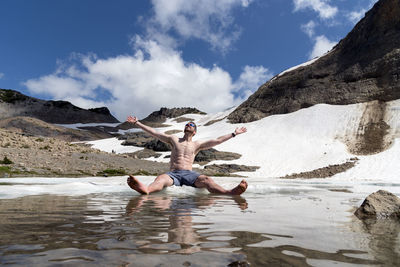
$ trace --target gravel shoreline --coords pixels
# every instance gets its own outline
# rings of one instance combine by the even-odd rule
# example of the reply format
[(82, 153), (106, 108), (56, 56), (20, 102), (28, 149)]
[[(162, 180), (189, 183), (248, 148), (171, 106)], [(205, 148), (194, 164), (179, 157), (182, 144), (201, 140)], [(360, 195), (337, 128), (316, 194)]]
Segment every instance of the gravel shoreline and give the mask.
[(169, 164), (149, 161), (132, 158), (127, 155), (107, 153), (93, 148), (83, 143), (71, 143), (54, 138), (47, 137), (29, 136), (23, 134), (2, 129), (0, 129), (0, 162), (6, 158), (10, 160), (13, 164), (0, 164), (0, 177), (30, 177), (39, 176), (62, 177), (106, 176), (131, 174), (142, 175), (155, 175), (165, 172), (169, 170)]

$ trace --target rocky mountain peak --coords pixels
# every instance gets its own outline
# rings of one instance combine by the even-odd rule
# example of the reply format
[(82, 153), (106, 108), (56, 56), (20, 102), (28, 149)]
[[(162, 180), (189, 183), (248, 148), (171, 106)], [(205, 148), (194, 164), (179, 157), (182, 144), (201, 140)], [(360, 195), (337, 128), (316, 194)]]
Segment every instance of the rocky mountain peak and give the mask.
[(19, 116), (24, 116), (36, 118), (49, 123), (65, 124), (78, 123), (118, 123), (119, 121), (111, 115), (110, 111), (105, 107), (90, 109), (88, 110), (75, 106), (69, 102), (65, 101), (52, 101), (54, 100), (47, 101), (27, 96), (17, 91), (8, 89), (0, 89), (0, 119), (9, 118)]
[(345, 63), (351, 63), (355, 61), (362, 65), (366, 64), (370, 61), (378, 58), (390, 52), (395, 48), (400, 48), (400, 1), (396, 0), (382, 0), (377, 2), (373, 8), (365, 14), (365, 16), (344, 39), (340, 41), (335, 52), (339, 53), (339, 57), (345, 59), (353, 59)]
[(332, 51), (321, 57), (311, 64), (284, 73), (275, 77), (263, 85), (234, 111), (227, 118), (234, 123), (255, 121), (270, 115), (288, 113), (320, 103), (333, 104), (351, 104), (378, 100), (384, 102), (400, 98), (400, 0), (379, 0), (374, 6), (346, 37), (335, 46)]
[(170, 108), (162, 107), (159, 111), (155, 111), (142, 120), (142, 121), (147, 122), (155, 122), (160, 123), (165, 122), (167, 118), (175, 118), (181, 116), (185, 114), (207, 114), (195, 108), (188, 107), (178, 108)]

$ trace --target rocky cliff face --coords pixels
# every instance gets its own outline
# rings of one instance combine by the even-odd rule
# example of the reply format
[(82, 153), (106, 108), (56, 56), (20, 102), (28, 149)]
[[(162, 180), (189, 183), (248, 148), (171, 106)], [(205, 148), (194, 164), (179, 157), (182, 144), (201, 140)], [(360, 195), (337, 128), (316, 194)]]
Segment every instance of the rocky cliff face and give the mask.
[(76, 123), (118, 123), (119, 121), (114, 117), (110, 113), (106, 107), (90, 109), (86, 110), (73, 105), (66, 101), (47, 101), (27, 96), (16, 91), (4, 89), (0, 89), (0, 119), (2, 119), (19, 116), (24, 116), (33, 117), (49, 123), (67, 124)]
[(165, 122), (167, 118), (175, 118), (181, 116), (185, 114), (203, 114), (203, 115), (207, 114), (195, 108), (186, 107), (182, 108), (173, 108), (169, 109), (164, 107), (157, 111), (152, 112), (152, 113), (141, 121), (146, 122), (155, 122), (160, 123)]
[(227, 118), (234, 123), (255, 121), (270, 115), (288, 113), (320, 103), (335, 104), (351, 104), (376, 100), (384, 102), (400, 98), (400, 0), (380, 0), (339, 44), (334, 47), (332, 51), (309, 65), (289, 71), (275, 77), (263, 85), (233, 112)]

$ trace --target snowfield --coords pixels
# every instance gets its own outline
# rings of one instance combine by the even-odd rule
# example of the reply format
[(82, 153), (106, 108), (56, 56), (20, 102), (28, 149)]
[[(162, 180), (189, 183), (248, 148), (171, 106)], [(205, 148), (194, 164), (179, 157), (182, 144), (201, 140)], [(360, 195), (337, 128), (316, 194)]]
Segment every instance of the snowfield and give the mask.
[[(320, 104), (288, 114), (270, 116), (258, 121), (242, 124), (229, 124), (225, 118), (234, 108), (214, 114), (203, 115), (195, 114), (186, 114), (182, 117), (192, 118), (198, 126), (198, 131), (193, 140), (215, 138), (234, 131), (236, 127), (243, 126), (247, 127), (248, 132), (217, 146), (216, 150), (240, 153), (242, 158), (231, 161), (214, 161), (208, 164), (217, 164), (228, 163), (261, 166), (256, 172), (239, 173), (251, 177), (267, 178), (284, 176), (288, 174), (306, 172), (331, 165), (344, 163), (353, 158), (359, 159), (355, 166), (345, 172), (337, 174), (329, 179), (350, 180), (371, 180), (398, 181), (400, 174), (400, 146), (399, 142), (400, 132), (400, 100), (386, 103), (383, 120), (390, 128), (384, 138), (390, 145), (382, 152), (370, 155), (356, 155), (350, 152), (349, 146), (365, 129), (369, 122), (377, 119), (373, 107), (378, 105), (374, 102), (349, 105), (334, 105)], [(113, 138), (89, 142), (95, 148), (108, 152), (125, 153), (138, 151), (143, 148), (121, 145), (122, 141)], [(158, 129), (158, 131), (183, 130), (185, 122), (178, 123), (173, 119), (169, 119), (164, 123), (172, 126)], [(157, 159), (152, 158), (148, 160), (166, 162), (170, 161), (163, 156)], [(211, 125), (205, 126), (206, 122), (220, 120)], [(178, 132), (177, 137), (183, 134)]]

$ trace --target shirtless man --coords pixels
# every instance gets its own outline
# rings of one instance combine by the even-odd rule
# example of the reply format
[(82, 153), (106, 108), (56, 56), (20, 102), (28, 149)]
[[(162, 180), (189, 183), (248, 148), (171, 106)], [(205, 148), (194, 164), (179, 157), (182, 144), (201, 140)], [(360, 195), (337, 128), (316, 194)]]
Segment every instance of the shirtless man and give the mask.
[(135, 117), (129, 116), (127, 122), (135, 124), (148, 133), (163, 142), (171, 145), (170, 172), (160, 175), (148, 186), (141, 182), (135, 177), (130, 175), (127, 180), (128, 185), (133, 189), (142, 194), (148, 194), (162, 190), (165, 187), (174, 185), (179, 186), (185, 185), (200, 188), (205, 188), (212, 193), (234, 195), (239, 195), (246, 191), (248, 185), (246, 181), (242, 180), (237, 186), (232, 189), (228, 190), (215, 183), (212, 178), (205, 175), (201, 175), (196, 172), (192, 171), (192, 166), (195, 156), (199, 151), (209, 149), (247, 131), (245, 127), (236, 128), (234, 132), (208, 141), (192, 141), (193, 136), (196, 134), (197, 128), (195, 122), (190, 122), (185, 125), (184, 132), (184, 136), (181, 138), (163, 133), (158, 132), (152, 128), (143, 124)]

